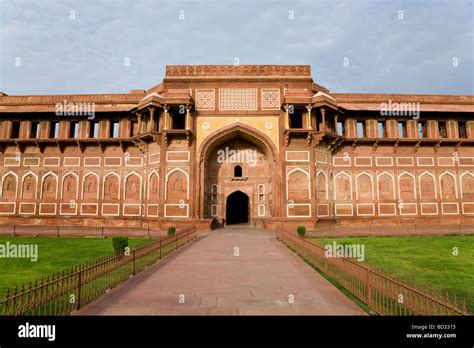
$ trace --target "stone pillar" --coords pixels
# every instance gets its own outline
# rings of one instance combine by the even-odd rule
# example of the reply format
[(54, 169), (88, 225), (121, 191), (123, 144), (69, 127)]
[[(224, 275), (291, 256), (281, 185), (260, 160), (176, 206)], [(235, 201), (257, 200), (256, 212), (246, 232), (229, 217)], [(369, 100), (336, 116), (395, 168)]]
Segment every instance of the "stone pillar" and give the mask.
[(287, 105), (285, 105), (285, 114), (284, 118), (285, 124), (285, 129), (289, 129), (289, 110), (288, 112), (289, 106)]
[(312, 122), (311, 113), (312, 107), (311, 105), (307, 105), (306, 107), (307, 111), (307, 127), (305, 128), (309, 129), (312, 129)]
[(137, 135), (141, 134), (142, 120), (141, 114), (137, 112), (136, 115), (137, 115), (138, 123), (138, 128)]
[(151, 106), (148, 108), (150, 113), (150, 117), (148, 125), (147, 129), (148, 128), (147, 132), (150, 133), (154, 131), (154, 116), (155, 108), (152, 106)]
[(190, 108), (188, 107), (187, 109), (186, 107), (185, 124), (185, 128), (186, 130), (190, 130), (191, 128), (191, 119)]
[(320, 110), (321, 110), (322, 120), (322, 125), (321, 130), (322, 132), (326, 132), (326, 122), (325, 113), (326, 111), (324, 107), (321, 107)]
[(168, 114), (169, 107), (165, 105), (163, 108), (164, 108), (164, 130), (168, 130), (170, 126), (169, 113)]

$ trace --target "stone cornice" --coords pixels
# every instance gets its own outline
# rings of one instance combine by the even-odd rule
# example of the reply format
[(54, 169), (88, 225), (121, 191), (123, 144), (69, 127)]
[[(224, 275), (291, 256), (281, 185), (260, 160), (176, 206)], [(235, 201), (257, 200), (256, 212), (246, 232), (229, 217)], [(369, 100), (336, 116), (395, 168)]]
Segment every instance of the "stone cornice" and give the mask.
[(166, 77), (214, 77), (218, 76), (231, 77), (247, 77), (251, 76), (280, 77), (311, 77), (310, 65), (166, 65)]

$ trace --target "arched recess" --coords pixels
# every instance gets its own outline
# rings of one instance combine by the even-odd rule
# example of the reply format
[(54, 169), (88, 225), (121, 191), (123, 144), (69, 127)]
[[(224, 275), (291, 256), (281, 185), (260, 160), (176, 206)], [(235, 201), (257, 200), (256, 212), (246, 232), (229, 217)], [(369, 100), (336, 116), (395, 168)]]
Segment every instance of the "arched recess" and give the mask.
[(158, 171), (154, 170), (152, 171), (151, 171), (148, 177), (148, 194), (147, 196), (148, 200), (152, 200), (154, 201), (159, 199), (159, 176)]
[(327, 174), (322, 170), (320, 170), (317, 175), (316, 185), (317, 189), (317, 194), (318, 200), (322, 200), (323, 199), (327, 200), (328, 198), (328, 185)]
[(36, 199), (37, 197), (38, 185), (38, 175), (32, 172), (29, 172), (24, 174), (22, 178), (21, 197), (23, 199)]
[(102, 198), (106, 200), (119, 200), (120, 198), (120, 177), (117, 173), (113, 172), (110, 172), (104, 176), (103, 183), (103, 193)]
[(310, 194), (311, 190), (310, 185), (310, 177), (309, 173), (301, 168), (296, 168), (288, 172), (286, 178), (287, 186), (286, 184), (287, 189), (286, 196), (287, 200), (306, 200), (310, 199), (311, 195)]
[(456, 179), (454, 175), (452, 173), (448, 172), (444, 172), (439, 176), (440, 194), (440, 198), (443, 200), (455, 200), (458, 198), (456, 184)]
[[(210, 190), (213, 184), (218, 184), (209, 179), (208, 171), (212, 167), (208, 164), (211, 156), (214, 156), (217, 149), (226, 143), (239, 139), (252, 145), (260, 151), (257, 157), (256, 165), (243, 169), (246, 174), (246, 170), (257, 171), (262, 170), (262, 163), (271, 165), (272, 170), (269, 170), (268, 179), (266, 183), (268, 188), (266, 195), (272, 198), (272, 202), (269, 206), (270, 215), (275, 217), (280, 215), (280, 196), (284, 195), (283, 180), (285, 179), (280, 177), (277, 165), (278, 151), (273, 141), (263, 132), (251, 126), (238, 122), (234, 123), (220, 128), (208, 135), (199, 146), (197, 152), (198, 156), (197, 181), (199, 184), (195, 192), (195, 200), (198, 204), (194, 205), (194, 211), (197, 217), (204, 218), (210, 210), (206, 205), (210, 203), (207, 198), (211, 196)], [(221, 176), (224, 170), (215, 172), (217, 176)], [(219, 189), (224, 191), (224, 188)]]
[(62, 181), (62, 185), (61, 198), (64, 199), (77, 199), (78, 197), (78, 186), (79, 178), (77, 174), (73, 172), (68, 172), (63, 176)]
[(18, 183), (18, 175), (13, 172), (9, 171), (11, 172), (8, 172), (3, 175), (0, 190), (1, 190), (0, 197), (3, 199), (16, 199), (17, 197)]
[(362, 202), (373, 201), (374, 199), (373, 180), (372, 175), (366, 172), (362, 172), (356, 175), (356, 199)]
[(136, 172), (132, 172), (128, 174), (127, 174), (124, 179), (124, 199), (127, 200), (141, 200), (142, 196), (142, 178), (140, 174)]
[(82, 185), (82, 199), (98, 199), (99, 197), (99, 176), (97, 173), (93, 172), (88, 172), (83, 176)]
[(178, 202), (189, 199), (189, 175), (183, 169), (179, 168), (175, 168), (167, 173), (165, 181), (165, 199), (169, 201)]
[(334, 199), (342, 201), (348, 201), (352, 200), (352, 185), (351, 176), (343, 171), (338, 173), (334, 177)]
[(398, 185), (399, 199), (403, 201), (403, 202), (412, 200), (416, 200), (417, 195), (416, 190), (415, 179), (414, 175), (408, 172), (404, 172), (398, 175)]
[(44, 174), (42, 178), (41, 193), (41, 198), (46, 199), (57, 199), (58, 197), (58, 175), (53, 172), (49, 172), (45, 174)]
[(377, 175), (377, 196), (379, 201), (392, 200), (396, 199), (395, 198), (395, 192), (394, 179), (393, 175), (387, 172), (383, 172)]
[(419, 177), (419, 185), (420, 199), (436, 199), (437, 197), (436, 182), (435, 177), (432, 173), (428, 172), (423, 172)]
[(470, 202), (474, 201), (474, 173), (472, 172), (465, 172), (460, 175), (461, 186), (460, 184), (461, 190), (461, 197), (463, 201), (470, 201)]

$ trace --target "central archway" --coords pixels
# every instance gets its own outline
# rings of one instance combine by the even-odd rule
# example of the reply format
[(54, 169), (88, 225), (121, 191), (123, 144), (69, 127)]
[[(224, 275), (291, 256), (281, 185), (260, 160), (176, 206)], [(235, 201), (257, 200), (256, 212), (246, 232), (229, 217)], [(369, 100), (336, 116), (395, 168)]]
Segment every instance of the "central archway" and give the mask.
[(236, 122), (217, 129), (206, 137), (199, 146), (198, 178), (199, 188), (196, 192), (196, 215), (203, 219), (211, 219), (223, 224), (227, 219), (227, 211), (226, 204), (227, 196), (237, 190), (244, 192), (250, 197), (256, 197), (258, 187), (265, 187), (258, 199), (249, 199), (248, 223), (252, 224), (270, 217), (278, 216), (280, 192), (279, 193), (280, 181), (279, 173), (275, 170), (278, 157), (278, 152), (273, 140), (267, 135), (258, 129), (240, 122)]
[(228, 196), (226, 202), (226, 225), (238, 224), (249, 223), (249, 196), (241, 191), (237, 190)]

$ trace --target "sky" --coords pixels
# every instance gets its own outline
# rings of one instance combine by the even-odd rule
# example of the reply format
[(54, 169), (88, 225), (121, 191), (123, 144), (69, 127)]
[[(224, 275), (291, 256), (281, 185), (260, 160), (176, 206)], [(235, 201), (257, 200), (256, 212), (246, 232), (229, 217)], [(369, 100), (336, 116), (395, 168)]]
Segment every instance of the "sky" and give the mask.
[(474, 0), (345, 0), (337, 1), (305, 0), (175, 0), (168, 1), (136, 0), (38, 0), (32, 1), (0, 0), (0, 90), (9, 95), (80, 94), (95, 93), (126, 93), (133, 89), (148, 89), (163, 80), (166, 65), (219, 64), (309, 64), (315, 82), (335, 93), (397, 93), (474, 95)]

